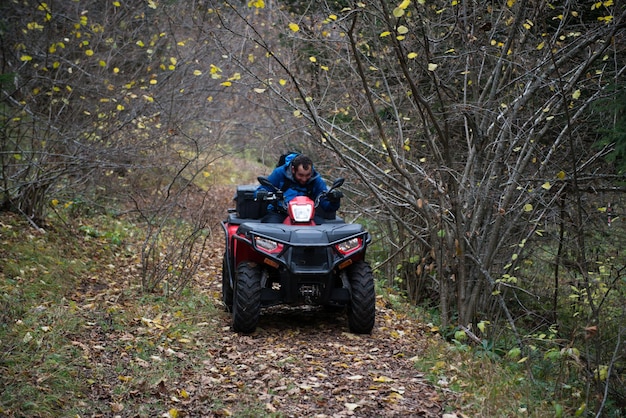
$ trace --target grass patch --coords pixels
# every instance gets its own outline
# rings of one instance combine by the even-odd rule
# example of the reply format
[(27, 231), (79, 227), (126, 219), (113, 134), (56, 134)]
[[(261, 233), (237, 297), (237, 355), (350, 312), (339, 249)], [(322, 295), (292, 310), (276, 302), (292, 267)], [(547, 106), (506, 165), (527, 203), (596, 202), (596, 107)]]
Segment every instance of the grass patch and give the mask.
[(526, 360), (519, 355), (511, 357), (509, 349), (502, 346), (496, 347), (485, 340), (481, 346), (473, 342), (456, 340), (454, 330), (440, 330), (437, 324), (438, 318), (435, 312), (411, 305), (404, 296), (395, 289), (386, 287), (379, 281), (376, 292), (383, 297), (390, 308), (417, 321), (428, 324), (432, 335), (425, 351), (415, 358), (415, 368), (423, 373), (426, 380), (437, 388), (451, 400), (449, 406), (450, 412), (461, 413), (467, 416), (520, 417), (573, 416), (584, 416), (585, 410), (583, 382), (576, 380), (576, 375), (571, 372), (568, 378), (563, 376), (572, 362), (566, 352), (555, 359), (543, 355), (546, 349), (531, 350)]
[(212, 320), (220, 317), (209, 295), (189, 290), (177, 300), (139, 293), (136, 241), (139, 235), (132, 224), (106, 217), (72, 220), (72, 229), (58, 220), (51, 220), (44, 233), (35, 231), (19, 218), (3, 212), (0, 216), (0, 234), (2, 267), (0, 271), (0, 388), (0, 414), (4, 416), (54, 417), (58, 416), (111, 414), (132, 411), (139, 416), (160, 416), (172, 408), (172, 397), (178, 396), (180, 403), (193, 388), (186, 387), (185, 375), (203, 363), (207, 345), (213, 344), (212, 331), (216, 326)]

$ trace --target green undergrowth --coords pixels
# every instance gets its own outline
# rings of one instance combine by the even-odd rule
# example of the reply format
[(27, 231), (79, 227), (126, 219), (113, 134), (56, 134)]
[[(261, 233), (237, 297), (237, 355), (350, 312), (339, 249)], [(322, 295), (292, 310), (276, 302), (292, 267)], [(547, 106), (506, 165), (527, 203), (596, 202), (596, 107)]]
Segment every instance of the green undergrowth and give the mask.
[[(584, 403), (582, 389), (564, 382), (559, 382), (556, 369), (558, 365), (551, 358), (544, 358), (539, 350), (527, 358), (520, 357), (515, 350), (506, 349), (505, 344), (501, 347), (485, 340), (480, 343), (467, 339), (464, 333), (454, 329), (441, 330), (437, 323), (436, 313), (411, 305), (396, 289), (380, 287), (376, 291), (383, 295), (393, 309), (430, 326), (431, 332), (442, 337), (442, 344), (431, 344), (415, 361), (415, 367), (427, 381), (448, 395), (450, 412), (469, 417), (563, 417), (586, 416), (588, 412)], [(552, 370), (552, 374), (546, 374), (546, 370)]]
[(20, 417), (95, 416), (111, 416), (132, 411), (138, 416), (160, 416), (174, 408), (172, 398), (178, 396), (180, 403), (186, 398), (184, 374), (200, 365), (205, 347), (211, 340), (213, 325), (210, 319), (218, 316), (211, 297), (202, 293), (189, 291), (176, 300), (140, 293), (137, 275), (136, 240), (140, 236), (134, 224), (103, 216), (87, 219), (72, 219), (71, 225), (54, 218), (39, 231), (17, 216), (0, 212), (0, 388), (0, 416)]

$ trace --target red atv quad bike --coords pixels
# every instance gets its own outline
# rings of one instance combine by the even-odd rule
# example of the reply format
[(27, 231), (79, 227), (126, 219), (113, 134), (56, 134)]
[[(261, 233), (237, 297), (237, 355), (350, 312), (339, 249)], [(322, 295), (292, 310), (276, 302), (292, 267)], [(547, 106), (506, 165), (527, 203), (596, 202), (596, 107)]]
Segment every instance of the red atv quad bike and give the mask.
[[(255, 195), (256, 186), (238, 186), (236, 199), (237, 209), (230, 209), (227, 219), (222, 223), (226, 238), (222, 277), (222, 295), (225, 306), (232, 314), (232, 325), (235, 332), (252, 333), (256, 329), (262, 308), (282, 304), (297, 306), (307, 305), (328, 307), (333, 310), (347, 309), (348, 323), (351, 333), (370, 334), (375, 324), (375, 290), (372, 270), (365, 257), (367, 247), (371, 241), (371, 235), (359, 224), (346, 223), (334, 213), (328, 215), (322, 224), (316, 226), (314, 218), (319, 199), (315, 201), (305, 196), (299, 196), (284, 204), (283, 193), (263, 177), (258, 177), (259, 182), (271, 191), (256, 200)], [(283, 223), (262, 223), (261, 219), (270, 201), (276, 207), (282, 208), (288, 215)], [(328, 192), (341, 186), (345, 180), (337, 179)]]

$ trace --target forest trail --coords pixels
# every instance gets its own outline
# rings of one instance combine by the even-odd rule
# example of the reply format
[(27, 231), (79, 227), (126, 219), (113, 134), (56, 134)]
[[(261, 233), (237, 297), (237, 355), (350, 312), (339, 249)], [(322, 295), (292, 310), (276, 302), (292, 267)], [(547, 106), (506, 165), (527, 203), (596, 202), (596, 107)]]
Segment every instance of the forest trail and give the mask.
[[(273, 307), (262, 311), (257, 331), (250, 335), (241, 335), (233, 332), (230, 326), (230, 315), (223, 310), (214, 323), (219, 329), (219, 338), (208, 348), (209, 358), (193, 378), (195, 390), (224, 400), (223, 408), (216, 410), (200, 402), (185, 408), (191, 416), (210, 415), (234, 416), (250, 396), (264, 402), (268, 415), (291, 417), (440, 417), (443, 413), (445, 400), (413, 364), (430, 340), (437, 338), (427, 326), (391, 309), (382, 297), (377, 297), (376, 326), (371, 335), (357, 335), (348, 333), (346, 313), (337, 314), (314, 308)], [(223, 238), (216, 233), (214, 250), (207, 257), (195, 285), (215, 299), (215, 303), (221, 305), (221, 258)], [(226, 190), (221, 196), (232, 196)], [(230, 204), (229, 199), (224, 202), (225, 207)]]

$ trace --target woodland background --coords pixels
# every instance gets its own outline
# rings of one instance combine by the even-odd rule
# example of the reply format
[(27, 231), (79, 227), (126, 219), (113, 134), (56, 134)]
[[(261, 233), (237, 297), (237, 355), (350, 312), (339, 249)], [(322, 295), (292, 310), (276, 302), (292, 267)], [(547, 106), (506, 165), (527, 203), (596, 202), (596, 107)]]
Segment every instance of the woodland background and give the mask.
[(193, 278), (206, 245), (206, 230), (216, 186), (254, 181), (259, 171), (269, 172), (281, 153), (294, 150), (310, 154), (326, 178), (347, 177), (342, 215), (367, 225), (376, 238), (370, 257), (381, 283), (402, 293), (410, 303), (429, 312), (441, 333), (456, 344), (479, 347), (487, 354), (526, 366), (532, 380), (545, 381), (556, 398), (580, 398), (581, 414), (623, 413), (626, 406), (626, 324), (625, 231), (623, 221), (626, 139), (626, 6), (620, 2), (507, 0), (451, 1), (201, 1), (48, 1), (10, 0), (0, 5), (0, 171), (0, 206), (25, 218), (33, 228), (43, 229), (50, 215), (85, 213), (134, 214), (145, 224), (141, 258), (142, 290), (178, 295)]

